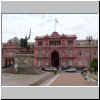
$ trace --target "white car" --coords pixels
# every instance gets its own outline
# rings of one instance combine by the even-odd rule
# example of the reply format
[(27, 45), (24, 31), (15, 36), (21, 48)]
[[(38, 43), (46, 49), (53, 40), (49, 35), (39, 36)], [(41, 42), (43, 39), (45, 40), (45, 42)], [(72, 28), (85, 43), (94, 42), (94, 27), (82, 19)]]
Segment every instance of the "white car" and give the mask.
[(54, 67), (52, 68), (54, 71), (58, 69)]
[(65, 72), (76, 72), (78, 71), (74, 68), (70, 68), (65, 70), (67, 71)]
[(52, 71), (52, 68), (45, 68), (45, 71)]

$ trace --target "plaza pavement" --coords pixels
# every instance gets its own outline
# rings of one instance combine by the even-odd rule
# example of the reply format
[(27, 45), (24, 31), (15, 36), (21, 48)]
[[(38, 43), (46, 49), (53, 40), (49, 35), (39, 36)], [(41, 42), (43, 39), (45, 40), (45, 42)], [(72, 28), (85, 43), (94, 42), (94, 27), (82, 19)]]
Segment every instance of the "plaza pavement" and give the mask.
[(34, 75), (18, 74), (14, 74), (2, 73), (1, 82), (2, 82), (2, 86), (97, 86), (96, 82), (90, 80), (90, 83), (86, 82), (88, 81), (83, 79), (85, 78), (79, 73), (60, 73), (56, 75), (53, 74), (55, 73), (49, 72), (45, 72), (45, 73), (38, 75)]
[[(48, 85), (53, 86), (97, 86), (97, 83), (92, 81), (90, 78), (90, 83), (86, 82), (88, 81), (83, 79), (85, 78), (79, 73), (62, 73), (55, 79), (54, 80), (51, 84)], [(49, 81), (49, 83), (50, 83), (50, 82)]]
[(16, 74), (2, 73), (1, 78), (1, 86), (37, 86), (43, 82), (54, 76), (54, 73), (49, 72), (45, 72), (45, 73), (38, 75), (34, 75), (20, 74)]

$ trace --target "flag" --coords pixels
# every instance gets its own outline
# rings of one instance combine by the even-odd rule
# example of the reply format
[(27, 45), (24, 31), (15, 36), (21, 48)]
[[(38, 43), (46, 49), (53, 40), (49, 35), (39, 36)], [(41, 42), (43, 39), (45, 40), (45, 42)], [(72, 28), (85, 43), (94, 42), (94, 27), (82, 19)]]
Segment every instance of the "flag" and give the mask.
[(58, 25), (58, 20), (56, 19), (55, 20), (55, 21)]

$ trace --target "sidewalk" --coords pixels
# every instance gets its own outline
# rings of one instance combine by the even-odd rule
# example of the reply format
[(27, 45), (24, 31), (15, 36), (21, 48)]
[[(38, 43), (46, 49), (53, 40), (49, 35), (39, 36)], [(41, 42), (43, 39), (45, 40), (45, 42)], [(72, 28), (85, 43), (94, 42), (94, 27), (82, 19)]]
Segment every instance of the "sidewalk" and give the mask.
[(45, 72), (45, 73), (38, 75), (32, 75), (18, 74), (14, 74), (2, 73), (1, 80), (2, 86), (37, 86), (48, 79), (54, 76), (54, 74), (50, 72)]
[(58, 76), (60, 77), (58, 77), (49, 85), (52, 86), (97, 86), (96, 82), (94, 82), (90, 80), (90, 83), (88, 83), (86, 79), (85, 81), (83, 77), (80, 73), (62, 73)]

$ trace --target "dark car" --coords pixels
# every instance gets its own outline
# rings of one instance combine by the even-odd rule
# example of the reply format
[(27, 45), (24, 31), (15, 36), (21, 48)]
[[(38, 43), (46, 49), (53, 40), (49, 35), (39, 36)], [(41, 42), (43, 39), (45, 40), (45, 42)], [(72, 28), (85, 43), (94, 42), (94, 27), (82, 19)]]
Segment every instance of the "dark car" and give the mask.
[(4, 69), (9, 67), (9, 65), (7, 65), (3, 64), (2, 67), (3, 69), (4, 67)]
[(60, 68), (63, 70), (69, 69), (67, 68), (69, 67), (65, 66)]
[(5, 65), (3, 63), (2, 68), (5, 68)]

